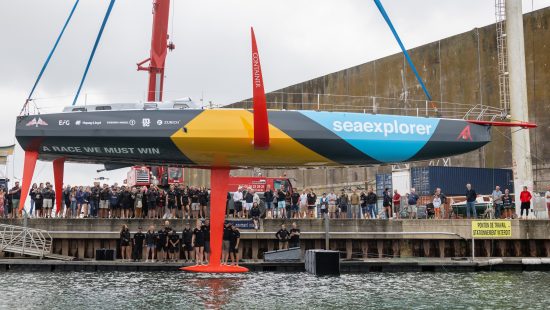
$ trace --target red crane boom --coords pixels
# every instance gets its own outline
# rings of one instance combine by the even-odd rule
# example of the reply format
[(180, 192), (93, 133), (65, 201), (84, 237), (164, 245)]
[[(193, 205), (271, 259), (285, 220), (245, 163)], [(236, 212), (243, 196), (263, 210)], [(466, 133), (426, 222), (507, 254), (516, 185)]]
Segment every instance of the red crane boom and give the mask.
[[(162, 101), (164, 77), (165, 62), (168, 50), (172, 50), (176, 47), (173, 43), (168, 41), (169, 37), (168, 32), (168, 26), (170, 6), (170, 0), (154, 0), (152, 14), (153, 12), (153, 21), (151, 43), (151, 52), (150, 57), (137, 64), (137, 71), (148, 71), (149, 73), (148, 93), (147, 100), (150, 101)], [(148, 61), (148, 65), (144, 66)]]

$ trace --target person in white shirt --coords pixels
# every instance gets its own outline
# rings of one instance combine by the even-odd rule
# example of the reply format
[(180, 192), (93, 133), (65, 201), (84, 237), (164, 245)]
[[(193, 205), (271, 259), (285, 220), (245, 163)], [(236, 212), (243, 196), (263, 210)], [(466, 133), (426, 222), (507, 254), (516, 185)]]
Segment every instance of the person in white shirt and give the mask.
[(234, 209), (234, 216), (239, 218), (242, 211), (242, 201), (243, 199), (242, 188), (239, 187), (237, 191), (233, 193)]
[(328, 197), (328, 202), (329, 204), (328, 209), (330, 218), (336, 218), (336, 203), (337, 197), (332, 190)]
[(548, 189), (545, 194), (547, 210), (548, 214), (548, 219), (550, 219), (550, 186), (548, 186)]
[(299, 217), (302, 218), (306, 218), (307, 214), (308, 206), (307, 199), (307, 195), (306, 190), (303, 190), (301, 196), (300, 194), (299, 206), (300, 214), (299, 212)]
[(440, 213), (442, 203), (440, 195), (437, 193), (435, 193), (434, 197), (433, 195), (433, 200), (432, 202), (434, 207), (435, 217), (437, 219), (441, 219), (441, 211)]

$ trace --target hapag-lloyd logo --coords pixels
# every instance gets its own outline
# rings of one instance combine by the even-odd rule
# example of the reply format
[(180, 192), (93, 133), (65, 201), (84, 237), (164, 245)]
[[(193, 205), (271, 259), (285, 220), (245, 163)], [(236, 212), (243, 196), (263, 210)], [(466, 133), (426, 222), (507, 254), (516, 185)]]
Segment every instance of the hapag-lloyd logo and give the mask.
[(262, 81), (260, 63), (259, 56), (257, 52), (252, 53), (253, 69), (253, 73), (254, 85), (257, 89), (258, 88), (262, 86)]

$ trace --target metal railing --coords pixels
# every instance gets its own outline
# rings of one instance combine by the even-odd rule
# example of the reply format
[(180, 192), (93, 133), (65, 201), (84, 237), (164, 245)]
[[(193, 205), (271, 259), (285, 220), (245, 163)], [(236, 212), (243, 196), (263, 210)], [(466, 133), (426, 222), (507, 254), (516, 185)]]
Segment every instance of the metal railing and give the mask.
[(42, 258), (50, 254), (51, 254), (52, 244), (53, 240), (48, 231), (32, 228), (10, 225), (0, 224), (0, 251), (9, 252), (24, 255), (28, 255), (37, 256)]

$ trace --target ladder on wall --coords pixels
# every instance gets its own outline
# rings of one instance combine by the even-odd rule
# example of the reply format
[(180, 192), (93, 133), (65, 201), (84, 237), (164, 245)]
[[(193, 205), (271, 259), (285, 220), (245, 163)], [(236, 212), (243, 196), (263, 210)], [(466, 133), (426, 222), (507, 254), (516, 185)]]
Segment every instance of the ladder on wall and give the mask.
[(509, 94), (509, 83), (508, 62), (507, 55), (506, 32), (506, 25), (505, 0), (495, 0), (496, 33), (497, 47), (498, 70), (499, 94), (500, 108), (507, 114), (509, 110), (510, 97)]

